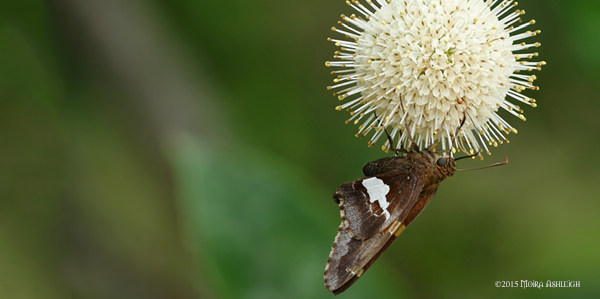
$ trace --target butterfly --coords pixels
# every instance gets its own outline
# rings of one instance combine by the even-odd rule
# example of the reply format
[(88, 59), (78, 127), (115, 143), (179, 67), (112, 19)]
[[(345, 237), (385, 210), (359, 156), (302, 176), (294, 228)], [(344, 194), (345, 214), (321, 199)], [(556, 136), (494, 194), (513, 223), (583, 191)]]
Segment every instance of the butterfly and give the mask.
[(338, 230), (325, 270), (325, 284), (328, 290), (337, 295), (343, 292), (353, 285), (400, 234), (423, 210), (434, 196), (440, 183), (455, 173), (456, 169), (455, 160), (449, 156), (440, 156), (431, 149), (419, 151), (414, 144), (412, 150), (403, 152), (401, 156), (383, 158), (366, 164), (363, 168), (365, 178), (341, 185), (333, 196), (339, 205), (342, 222)]

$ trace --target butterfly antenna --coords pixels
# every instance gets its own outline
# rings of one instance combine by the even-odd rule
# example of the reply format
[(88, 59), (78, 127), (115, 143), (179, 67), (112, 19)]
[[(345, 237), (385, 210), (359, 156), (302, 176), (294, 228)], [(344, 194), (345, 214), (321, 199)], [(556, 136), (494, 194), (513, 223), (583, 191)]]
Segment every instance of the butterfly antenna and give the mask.
[[(456, 171), (462, 171), (479, 170), (493, 167), (500, 166), (508, 164), (509, 161), (506, 155), (505, 158), (506, 159), (504, 162), (500, 162), (496, 163), (486, 166), (477, 168), (463, 169), (456, 169)], [(467, 157), (462, 157), (458, 159), (455, 159), (455, 161), (463, 158), (468, 158), (472, 156), (465, 156)], [(476, 155), (471, 155), (474, 156)]]

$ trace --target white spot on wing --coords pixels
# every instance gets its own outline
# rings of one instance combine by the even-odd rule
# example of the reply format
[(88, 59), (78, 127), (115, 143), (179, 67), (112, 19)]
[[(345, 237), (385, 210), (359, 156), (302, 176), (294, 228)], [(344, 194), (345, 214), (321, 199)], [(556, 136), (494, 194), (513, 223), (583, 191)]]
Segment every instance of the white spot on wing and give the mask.
[(382, 208), (386, 217), (386, 221), (390, 217), (390, 213), (387, 209), (389, 205), (389, 203), (386, 198), (386, 195), (390, 192), (390, 187), (384, 183), (381, 179), (375, 177), (369, 178), (362, 181), (363, 186), (367, 189), (371, 203), (378, 201), (379, 206)]

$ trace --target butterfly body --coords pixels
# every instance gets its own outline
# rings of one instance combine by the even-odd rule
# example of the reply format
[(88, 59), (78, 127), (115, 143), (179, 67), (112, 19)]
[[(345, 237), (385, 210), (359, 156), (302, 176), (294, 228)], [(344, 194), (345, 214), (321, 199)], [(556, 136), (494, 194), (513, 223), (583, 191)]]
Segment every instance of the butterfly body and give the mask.
[(406, 152), (401, 156), (384, 158), (368, 163), (362, 168), (365, 178), (341, 185), (333, 196), (339, 207), (342, 220), (325, 271), (325, 282), (327, 289), (337, 295), (350, 288), (399, 235), (424, 209), (435, 194), (440, 183), (454, 174), (456, 167), (454, 159), (446, 156), (440, 156), (431, 150)]

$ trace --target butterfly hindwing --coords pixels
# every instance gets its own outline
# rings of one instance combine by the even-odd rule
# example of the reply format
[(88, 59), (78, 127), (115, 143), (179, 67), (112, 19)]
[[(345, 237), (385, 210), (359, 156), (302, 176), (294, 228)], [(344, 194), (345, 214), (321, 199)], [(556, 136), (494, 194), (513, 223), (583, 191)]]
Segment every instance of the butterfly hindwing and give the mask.
[(360, 277), (365, 270), (364, 267), (376, 253), (382, 245), (386, 243), (390, 238), (390, 234), (379, 233), (365, 241), (359, 240), (353, 237), (349, 230), (346, 223), (342, 222), (335, 240), (325, 271), (325, 283), (328, 289), (333, 292), (347, 285), (349, 287), (348, 282), (356, 277)]
[(404, 221), (404, 224), (407, 226), (420, 215), (420, 214), (426, 207), (429, 203), (430, 201), (435, 195), (437, 191), (437, 188), (431, 192), (426, 192), (422, 191), (421, 195), (420, 195), (418, 200), (411, 210), (410, 212), (407, 216)]

